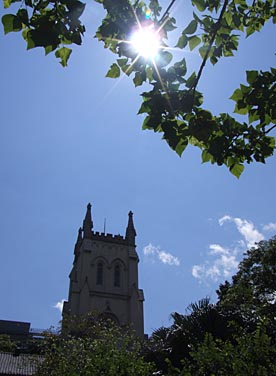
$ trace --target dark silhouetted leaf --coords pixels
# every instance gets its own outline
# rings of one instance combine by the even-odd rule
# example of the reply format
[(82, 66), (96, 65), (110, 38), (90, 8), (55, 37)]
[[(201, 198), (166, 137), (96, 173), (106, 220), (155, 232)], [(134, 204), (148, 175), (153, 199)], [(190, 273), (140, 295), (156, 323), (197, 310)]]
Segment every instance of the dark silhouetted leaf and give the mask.
[(7, 14), (2, 17), (2, 23), (4, 27), (4, 33), (6, 34), (10, 32), (20, 31), (22, 28), (22, 24), (20, 20), (17, 16), (11, 14)]
[(258, 76), (258, 71), (254, 70), (252, 71), (246, 71), (247, 81), (250, 85), (251, 84), (254, 82), (255, 82), (255, 81)]
[(206, 4), (204, 0), (192, 0), (192, 2), (197, 8), (200, 12), (204, 11), (206, 8)]
[(185, 34), (191, 34), (195, 33), (196, 29), (197, 29), (197, 25), (198, 25), (197, 21), (193, 19), (189, 24), (183, 31), (182, 33)]

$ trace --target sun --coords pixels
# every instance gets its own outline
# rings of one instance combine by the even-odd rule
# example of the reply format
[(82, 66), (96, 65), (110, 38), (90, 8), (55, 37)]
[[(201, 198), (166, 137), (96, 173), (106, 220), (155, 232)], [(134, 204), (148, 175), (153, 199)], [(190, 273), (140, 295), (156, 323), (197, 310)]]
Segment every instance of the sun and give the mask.
[(155, 29), (153, 25), (145, 26), (140, 25), (139, 29), (134, 32), (131, 37), (130, 41), (134, 49), (138, 55), (143, 57), (147, 59), (154, 59), (157, 55), (161, 46), (160, 47), (161, 39), (159, 33)]

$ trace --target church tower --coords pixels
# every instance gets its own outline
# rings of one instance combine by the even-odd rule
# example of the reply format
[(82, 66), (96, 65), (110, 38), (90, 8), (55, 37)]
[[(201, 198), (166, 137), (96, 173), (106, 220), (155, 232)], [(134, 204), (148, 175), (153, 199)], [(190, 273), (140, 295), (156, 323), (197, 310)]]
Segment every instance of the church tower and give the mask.
[(83, 315), (92, 311), (97, 313), (101, 316), (110, 318), (121, 326), (129, 325), (134, 329), (139, 337), (143, 338), (144, 334), (143, 309), (143, 300), (144, 302), (143, 290), (138, 288), (138, 265), (139, 259), (136, 250), (135, 241), (136, 233), (133, 221), (133, 213), (130, 211), (128, 215), (128, 222), (125, 236), (101, 233), (93, 231), (93, 223), (91, 213), (91, 205), (89, 202), (82, 228), (79, 229), (77, 239), (74, 250), (74, 260), (72, 269), (69, 276), (70, 281), (68, 302), (64, 302), (63, 311), (63, 315)]

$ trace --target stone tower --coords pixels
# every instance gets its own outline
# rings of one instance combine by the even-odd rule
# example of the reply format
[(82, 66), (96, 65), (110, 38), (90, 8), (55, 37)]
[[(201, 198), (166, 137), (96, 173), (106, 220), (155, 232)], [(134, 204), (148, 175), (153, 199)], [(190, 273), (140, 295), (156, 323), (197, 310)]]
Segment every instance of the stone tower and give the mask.
[(95, 312), (101, 316), (109, 317), (121, 326), (128, 325), (134, 329), (139, 337), (143, 338), (144, 334), (143, 309), (143, 300), (144, 302), (143, 290), (138, 288), (138, 265), (139, 259), (136, 251), (135, 241), (136, 233), (133, 222), (133, 213), (129, 212), (125, 237), (118, 235), (114, 235), (96, 232), (93, 231), (93, 223), (91, 215), (91, 204), (87, 204), (87, 210), (83, 225), (79, 230), (76, 244), (74, 250), (74, 260), (72, 269), (69, 276), (70, 281), (68, 302), (64, 302), (63, 315), (83, 315), (91, 311)]

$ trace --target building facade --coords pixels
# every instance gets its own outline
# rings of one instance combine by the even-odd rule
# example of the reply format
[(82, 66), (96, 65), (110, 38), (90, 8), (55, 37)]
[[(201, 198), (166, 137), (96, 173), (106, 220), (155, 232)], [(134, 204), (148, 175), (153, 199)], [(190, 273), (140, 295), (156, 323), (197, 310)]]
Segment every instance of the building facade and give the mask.
[(138, 267), (139, 259), (136, 250), (135, 241), (136, 233), (133, 222), (133, 213), (129, 212), (125, 237), (118, 235), (106, 234), (93, 231), (93, 223), (91, 213), (91, 204), (88, 204), (86, 213), (82, 228), (79, 229), (77, 241), (75, 245), (73, 266), (69, 278), (70, 280), (68, 302), (64, 302), (63, 315), (84, 315), (90, 312), (95, 313), (100, 316), (109, 318), (116, 322), (119, 326), (129, 326), (133, 328), (138, 336), (143, 338), (144, 334), (143, 303), (144, 299), (143, 290), (139, 289), (138, 278)]

